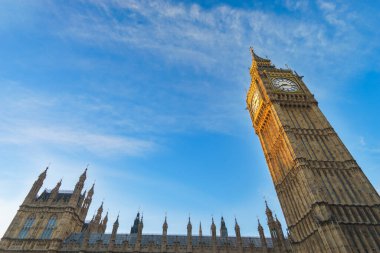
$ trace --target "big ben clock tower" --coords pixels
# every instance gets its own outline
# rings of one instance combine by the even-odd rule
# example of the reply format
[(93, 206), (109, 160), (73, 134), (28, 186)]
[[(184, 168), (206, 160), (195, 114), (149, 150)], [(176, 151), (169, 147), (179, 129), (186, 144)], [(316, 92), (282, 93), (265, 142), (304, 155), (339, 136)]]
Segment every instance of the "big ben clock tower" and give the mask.
[(270, 60), (258, 57), (251, 48), (252, 58), (252, 65), (250, 69), (251, 79), (251, 85), (247, 95), (247, 104), (255, 131), (259, 138), (288, 227), (293, 250), (297, 252), (380, 252), (380, 197), (352, 156), (320, 110), (314, 97), (298, 74), (288, 69), (279, 69), (272, 65)]

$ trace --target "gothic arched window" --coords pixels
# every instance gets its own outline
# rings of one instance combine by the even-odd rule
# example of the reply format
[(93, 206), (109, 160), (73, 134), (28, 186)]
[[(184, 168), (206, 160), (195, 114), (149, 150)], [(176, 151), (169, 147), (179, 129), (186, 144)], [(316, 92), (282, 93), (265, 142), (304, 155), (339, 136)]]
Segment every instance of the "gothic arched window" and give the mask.
[(53, 231), (56, 225), (56, 216), (52, 216), (49, 220), (41, 236), (41, 239), (50, 239)]
[(19, 233), (18, 237), (19, 239), (23, 239), (26, 238), (27, 235), (35, 220), (35, 215), (30, 215), (25, 222), (24, 226), (23, 227)]

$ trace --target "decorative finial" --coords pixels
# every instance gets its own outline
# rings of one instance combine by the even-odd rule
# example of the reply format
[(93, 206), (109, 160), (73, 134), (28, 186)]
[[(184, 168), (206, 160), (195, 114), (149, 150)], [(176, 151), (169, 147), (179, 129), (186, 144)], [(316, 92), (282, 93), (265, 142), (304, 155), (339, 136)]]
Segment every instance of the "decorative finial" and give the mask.
[(250, 50), (252, 57), (252, 59), (255, 59), (255, 56), (254, 51), (252, 46), (251, 45)]

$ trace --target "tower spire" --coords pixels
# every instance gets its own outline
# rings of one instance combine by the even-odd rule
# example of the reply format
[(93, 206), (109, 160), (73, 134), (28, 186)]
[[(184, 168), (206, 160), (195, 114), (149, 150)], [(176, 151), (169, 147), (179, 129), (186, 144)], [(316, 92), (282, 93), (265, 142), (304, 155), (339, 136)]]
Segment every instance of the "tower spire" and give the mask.
[(43, 183), (46, 178), (47, 172), (49, 167), (45, 167), (47, 168), (40, 174), (38, 178), (34, 183), (32, 187), (29, 192), (24, 201), (24, 203), (31, 202), (34, 200), (35, 200), (36, 197), (43, 184)]
[(223, 216), (221, 218), (221, 222), (220, 235), (221, 237), (226, 238), (228, 237), (228, 234), (225, 222)]
[(60, 180), (53, 189), (50, 194), (50, 198), (49, 196), (50, 201), (54, 201), (56, 198), (59, 192), (60, 186), (61, 188), (62, 180), (61, 178)]
[(190, 219), (190, 215), (189, 215), (187, 227), (187, 252), (191, 252), (192, 250), (192, 225)]
[(111, 249), (115, 243), (117, 232), (117, 231), (119, 227), (119, 214), (118, 214), (116, 219), (113, 225), (112, 234), (111, 233), (110, 244)]
[(78, 201), (80, 197), (82, 190), (84, 186), (85, 181), (87, 177), (87, 167), (84, 172), (83, 172), (79, 178), (79, 179), (75, 186), (74, 191), (70, 199), (70, 203), (72, 206), (76, 206), (78, 205)]
[(162, 228), (163, 229), (162, 234), (161, 253), (162, 252), (166, 252), (167, 248), (167, 229), (168, 231), (167, 216), (165, 212), (165, 217), (164, 222)]
[(261, 245), (264, 249), (265, 251), (267, 248), (267, 244), (264, 232), (264, 230), (261, 224), (260, 225), (260, 220), (258, 219), (257, 218), (258, 222), (258, 230), (260, 237)]

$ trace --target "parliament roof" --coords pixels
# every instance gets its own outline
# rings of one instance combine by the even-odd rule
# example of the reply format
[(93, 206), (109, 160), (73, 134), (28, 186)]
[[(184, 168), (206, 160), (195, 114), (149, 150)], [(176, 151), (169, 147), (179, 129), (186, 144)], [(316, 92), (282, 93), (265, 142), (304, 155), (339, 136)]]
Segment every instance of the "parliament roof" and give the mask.
[[(162, 235), (156, 234), (142, 234), (141, 245), (144, 246), (148, 246), (152, 244), (155, 245), (160, 246), (162, 242)], [(89, 245), (97, 243), (108, 244), (110, 243), (111, 234), (91, 233), (89, 237)], [(187, 246), (187, 235), (167, 235), (167, 245), (172, 246), (176, 245), (183, 246)], [(135, 245), (137, 238), (137, 234), (116, 234), (115, 244), (123, 244), (126, 240), (131, 245)], [(203, 236), (201, 237), (192, 235), (192, 245), (196, 246), (201, 244), (205, 246), (212, 246), (212, 236)], [(85, 236), (85, 231), (80, 233), (74, 233), (64, 240), (63, 244), (77, 243), (82, 244)], [(243, 247), (249, 247), (253, 245), (255, 247), (262, 247), (260, 237), (242, 237)], [(231, 246), (236, 246), (237, 242), (236, 237), (226, 237), (228, 238), (217, 237), (216, 239), (218, 247), (227, 244)], [(274, 247), (271, 238), (266, 238), (267, 246), (270, 248)]]

